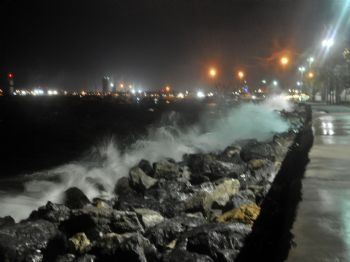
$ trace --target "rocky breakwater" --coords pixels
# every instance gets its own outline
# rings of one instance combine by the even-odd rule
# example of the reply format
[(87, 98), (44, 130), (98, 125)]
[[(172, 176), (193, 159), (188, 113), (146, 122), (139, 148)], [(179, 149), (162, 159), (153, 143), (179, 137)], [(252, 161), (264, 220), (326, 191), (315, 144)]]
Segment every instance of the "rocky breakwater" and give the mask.
[(115, 187), (115, 199), (89, 199), (77, 187), (66, 190), (63, 204), (49, 203), (32, 212), (29, 218), (17, 223), (10, 217), (0, 218), (0, 261), (55, 261), (59, 262), (80, 261), (234, 261), (244, 246), (245, 240), (252, 230), (253, 226), (261, 211), (261, 204), (267, 194), (296, 135), (303, 127), (306, 113), (303, 106), (291, 113), (281, 113), (291, 124), (291, 130), (282, 134), (275, 134), (270, 140), (262, 142), (253, 139), (235, 142), (223, 151), (214, 153), (185, 155), (180, 163), (168, 158), (152, 164), (143, 159), (137, 166), (130, 169), (129, 176), (119, 179)]

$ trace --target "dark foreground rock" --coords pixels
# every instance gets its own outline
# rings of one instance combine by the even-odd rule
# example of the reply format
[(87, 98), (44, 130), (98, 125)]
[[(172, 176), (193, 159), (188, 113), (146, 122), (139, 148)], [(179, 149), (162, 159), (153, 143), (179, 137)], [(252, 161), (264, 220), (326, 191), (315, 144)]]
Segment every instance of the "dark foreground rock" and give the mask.
[[(31, 214), (29, 218), (17, 224), (10, 217), (0, 218), (0, 261), (54, 261), (58, 262), (79, 261), (154, 261), (158, 262), (197, 261), (257, 261), (260, 257), (254, 253), (255, 242), (265, 248), (262, 243), (272, 243), (273, 239), (265, 236), (277, 236), (269, 233), (275, 226), (269, 219), (281, 219), (280, 224), (284, 223), (283, 216), (278, 214), (284, 210), (278, 203), (288, 204), (288, 198), (283, 203), (283, 192), (289, 192), (293, 183), (293, 172), (288, 171), (290, 164), (298, 166), (296, 159), (308, 151), (307, 142), (299, 138), (308, 122), (305, 109), (299, 109), (293, 113), (281, 113), (291, 124), (291, 130), (282, 134), (276, 134), (267, 141), (247, 140), (238, 141), (221, 152), (191, 154), (184, 156), (180, 163), (167, 158), (153, 164), (144, 159), (129, 171), (129, 176), (119, 179), (115, 186), (115, 197), (111, 199), (96, 198), (90, 201), (80, 189), (74, 187), (65, 191), (63, 204), (48, 203)], [(270, 245), (265, 249), (273, 252)], [(287, 179), (283, 178), (283, 174), (288, 174)], [(98, 181), (89, 181), (97, 185)], [(304, 170), (300, 169), (298, 174)]]
[(48, 245), (49, 241), (59, 234), (57, 227), (52, 223), (48, 221), (44, 220), (37, 220), (35, 221), (27, 221), (13, 225), (7, 226), (0, 229), (0, 261), (14, 261), (18, 262), (27, 261), (42, 261), (43, 257), (43, 253)]

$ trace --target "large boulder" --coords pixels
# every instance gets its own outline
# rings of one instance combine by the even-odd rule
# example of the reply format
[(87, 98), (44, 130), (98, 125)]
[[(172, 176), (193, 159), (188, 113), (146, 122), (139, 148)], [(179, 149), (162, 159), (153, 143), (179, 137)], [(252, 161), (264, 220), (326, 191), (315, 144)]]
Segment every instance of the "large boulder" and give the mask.
[(75, 253), (81, 254), (86, 252), (90, 249), (91, 245), (91, 243), (90, 241), (85, 234), (86, 233), (81, 232), (74, 235), (70, 238), (69, 239), (69, 244), (70, 250), (74, 252)]
[(139, 209), (135, 209), (135, 211), (143, 225), (145, 229), (147, 229), (156, 225), (164, 221), (164, 218), (160, 213), (153, 210), (148, 209), (144, 208), (137, 208)]
[(114, 193), (119, 196), (124, 196), (135, 193), (134, 192), (134, 190), (130, 185), (129, 178), (127, 177), (121, 177), (117, 182), (115, 186)]
[(29, 219), (44, 219), (54, 223), (59, 223), (66, 220), (70, 218), (71, 211), (68, 207), (62, 204), (55, 204), (49, 201), (48, 201), (46, 205), (38, 208), (38, 210), (32, 212), (30, 215)]
[(220, 207), (224, 207), (231, 198), (239, 192), (240, 182), (236, 179), (223, 179), (214, 184), (209, 184), (204, 188), (195, 193), (191, 198), (186, 201), (185, 206), (187, 210), (192, 211), (203, 211), (206, 213), (212, 208), (213, 204)]
[(177, 239), (182, 233), (202, 225), (207, 222), (206, 221), (201, 214), (186, 214), (184, 215), (165, 220), (161, 223), (160, 223), (153, 227), (148, 229), (145, 233), (145, 236), (154, 244), (160, 249), (164, 249), (166, 246), (175, 241), (175, 243)]
[(242, 147), (241, 154), (241, 158), (246, 162), (248, 162), (253, 159), (267, 159), (273, 161), (274, 161), (276, 157), (275, 155), (275, 151), (272, 145), (268, 143), (264, 143), (253, 140), (252, 140)]
[(0, 261), (11, 261), (15, 262), (30, 261), (41, 261), (43, 257), (43, 252), (47, 247), (49, 241), (59, 234), (57, 227), (52, 223), (48, 221), (44, 220), (37, 220), (33, 221), (25, 221), (21, 223), (0, 228)]
[(243, 247), (244, 241), (247, 236), (251, 231), (250, 227), (240, 223), (234, 223), (230, 224), (206, 224), (198, 227), (181, 235), (181, 237), (178, 242), (177, 247), (192, 252), (209, 256), (215, 261), (234, 261), (240, 250)]
[(115, 210), (111, 208), (101, 208), (90, 206), (79, 210), (75, 210), (72, 214), (69, 220), (65, 221), (61, 224), (61, 229), (65, 232), (70, 236), (80, 232), (84, 232), (88, 238), (93, 240), (98, 239), (104, 235), (110, 233), (114, 232), (118, 233), (133, 232), (138, 231), (143, 232), (143, 227), (139, 221), (136, 213), (129, 211), (121, 211)]
[(239, 207), (225, 213), (217, 217), (216, 221), (219, 222), (223, 223), (232, 222), (240, 222), (245, 224), (252, 225), (258, 217), (260, 213), (260, 207), (258, 206), (254, 203), (247, 203), (249, 204), (244, 204)]
[(213, 262), (213, 261), (210, 257), (206, 255), (202, 255), (197, 253), (189, 252), (185, 250), (175, 249), (174, 251), (168, 252), (162, 257), (162, 262)]
[(225, 162), (218, 159), (218, 157), (212, 154), (193, 154), (185, 156), (185, 159), (192, 173), (190, 179), (191, 183), (195, 185), (200, 184), (207, 181), (214, 181), (226, 177), (236, 177), (240, 175), (246, 171), (246, 164), (242, 163), (242, 160), (240, 163), (230, 162)]
[(152, 166), (149, 161), (143, 159), (139, 162), (138, 166), (145, 174), (152, 177), (154, 174), (154, 170)]
[(113, 233), (105, 236), (99, 241), (98, 241), (90, 252), (94, 254), (98, 257), (100, 261), (138, 261), (142, 262), (153, 261), (157, 261), (158, 254), (156, 248), (145, 238), (139, 233), (135, 233), (117, 234)]
[(89, 199), (86, 196), (80, 189), (76, 187), (74, 187), (67, 189), (64, 193), (64, 204), (68, 207), (72, 209), (77, 209), (82, 208), (86, 205), (90, 203)]
[(178, 175), (180, 169), (178, 165), (174, 160), (170, 159), (165, 159), (163, 160), (162, 160), (153, 164), (154, 173), (154, 177), (158, 178), (171, 179), (176, 179)]
[(147, 175), (146, 174), (142, 169), (138, 167), (135, 167), (131, 169), (129, 173), (129, 180), (130, 184), (134, 189), (143, 191), (147, 190), (153, 186), (157, 184), (158, 180), (151, 177)]
[(4, 227), (8, 226), (13, 225), (15, 224), (15, 220), (10, 216), (6, 216), (4, 217), (0, 217), (0, 228), (3, 227)]

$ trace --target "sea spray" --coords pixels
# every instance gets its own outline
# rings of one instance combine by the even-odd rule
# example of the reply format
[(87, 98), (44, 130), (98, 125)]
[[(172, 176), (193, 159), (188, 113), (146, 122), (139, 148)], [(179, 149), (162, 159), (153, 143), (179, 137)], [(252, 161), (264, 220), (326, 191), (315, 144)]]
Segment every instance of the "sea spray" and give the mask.
[[(30, 212), (48, 201), (57, 202), (62, 202), (62, 194), (66, 189), (75, 186), (81, 189), (90, 199), (101, 196), (106, 197), (112, 197), (115, 183), (120, 178), (127, 175), (130, 168), (135, 165), (142, 159), (146, 159), (152, 162), (165, 158), (171, 158), (179, 162), (185, 153), (220, 151), (238, 139), (255, 138), (259, 140), (264, 140), (270, 137), (274, 133), (285, 132), (288, 128), (288, 123), (274, 110), (291, 109), (290, 105), (281, 97), (272, 98), (261, 104), (245, 104), (230, 110), (222, 118), (202, 124), (206, 124), (205, 132), (198, 126), (194, 126), (184, 131), (178, 128), (175, 122), (168, 121), (165, 125), (155, 128), (150, 128), (148, 136), (137, 141), (121, 152), (117, 147), (116, 143), (112, 140), (94, 149), (91, 155), (78, 162), (74, 162), (46, 171), (40, 172), (30, 175), (30, 180), (24, 184), (24, 191), (20, 194), (3, 196), (0, 202), (0, 216), (11, 215), (17, 220), (26, 218)], [(173, 115), (169, 119), (178, 117)], [(96, 188), (96, 184), (101, 185)]]

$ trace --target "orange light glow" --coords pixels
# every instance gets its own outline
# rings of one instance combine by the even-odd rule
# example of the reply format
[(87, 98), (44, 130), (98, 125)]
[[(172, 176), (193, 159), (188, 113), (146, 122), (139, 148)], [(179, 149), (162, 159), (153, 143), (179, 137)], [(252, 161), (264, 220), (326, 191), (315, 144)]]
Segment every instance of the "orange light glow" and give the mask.
[(237, 74), (239, 79), (243, 79), (245, 76), (244, 72), (243, 71), (239, 71), (238, 74)]
[(217, 70), (215, 68), (211, 68), (209, 71), (209, 76), (213, 78), (215, 78), (217, 74)]

